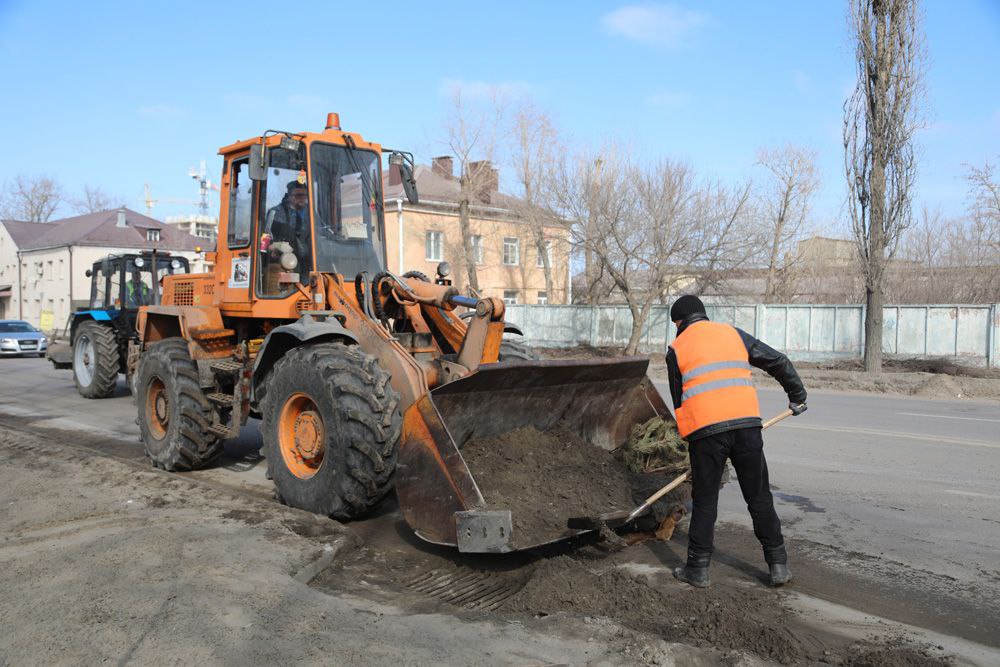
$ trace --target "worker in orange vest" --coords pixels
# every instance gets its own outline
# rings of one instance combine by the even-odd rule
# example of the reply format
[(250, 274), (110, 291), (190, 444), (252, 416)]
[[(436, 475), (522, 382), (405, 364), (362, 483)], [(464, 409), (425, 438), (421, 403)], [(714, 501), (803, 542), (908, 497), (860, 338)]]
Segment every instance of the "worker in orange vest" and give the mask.
[(761, 421), (756, 391), (751, 380), (751, 367), (761, 368), (775, 378), (787, 393), (793, 414), (798, 415), (806, 410), (806, 390), (788, 357), (743, 331), (727, 324), (709, 321), (703, 303), (696, 296), (686, 295), (677, 299), (671, 308), (671, 319), (677, 327), (677, 337), (670, 345), (666, 359), (672, 397), (679, 434), (689, 443), (693, 503), (686, 565), (673, 570), (675, 578), (697, 587), (708, 587), (719, 490), (727, 459), (732, 462), (753, 523), (755, 535), (762, 545), (772, 585), (781, 586), (791, 580), (780, 523), (774, 507), (763, 449)]

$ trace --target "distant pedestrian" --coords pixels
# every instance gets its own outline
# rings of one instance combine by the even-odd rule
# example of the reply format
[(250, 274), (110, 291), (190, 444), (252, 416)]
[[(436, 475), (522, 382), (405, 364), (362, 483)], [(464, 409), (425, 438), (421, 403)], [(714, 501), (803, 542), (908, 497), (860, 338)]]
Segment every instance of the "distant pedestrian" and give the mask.
[(806, 410), (806, 391), (789, 358), (743, 331), (727, 324), (710, 322), (700, 298), (686, 294), (676, 300), (669, 315), (677, 328), (677, 337), (670, 346), (666, 358), (670, 387), (679, 433), (689, 444), (693, 503), (686, 565), (673, 570), (675, 578), (697, 587), (708, 587), (719, 491), (727, 459), (731, 460), (753, 522), (754, 532), (762, 546), (772, 585), (779, 586), (791, 580), (779, 518), (775, 511), (763, 449), (761, 422), (757, 396), (751, 377), (751, 366), (765, 370), (780, 383), (788, 396), (790, 409), (796, 416)]

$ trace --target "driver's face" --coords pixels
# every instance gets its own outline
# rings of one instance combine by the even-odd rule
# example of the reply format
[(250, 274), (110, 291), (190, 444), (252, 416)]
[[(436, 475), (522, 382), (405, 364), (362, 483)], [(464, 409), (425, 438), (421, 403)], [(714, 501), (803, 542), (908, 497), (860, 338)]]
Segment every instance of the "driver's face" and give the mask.
[(290, 198), (291, 203), (294, 208), (300, 209), (306, 206), (307, 202), (307, 189), (295, 189), (291, 191)]

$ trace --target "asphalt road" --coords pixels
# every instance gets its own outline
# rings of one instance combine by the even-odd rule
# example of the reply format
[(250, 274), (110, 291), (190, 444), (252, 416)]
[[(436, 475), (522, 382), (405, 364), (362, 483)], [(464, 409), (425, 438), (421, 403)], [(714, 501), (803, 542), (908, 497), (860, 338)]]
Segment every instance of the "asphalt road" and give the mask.
[[(1000, 480), (1000, 403), (919, 399), (881, 395), (816, 391), (810, 394), (808, 413), (784, 420), (766, 433), (765, 440), (776, 504), (792, 548), (793, 571), (799, 571), (799, 591), (874, 613), (996, 646), (995, 628), (1000, 624)], [(134, 405), (122, 381), (114, 398), (90, 401), (77, 395), (70, 371), (56, 371), (42, 359), (0, 359), (0, 424), (47, 431), (55, 437), (80, 438), (87, 444), (128, 459), (145, 459), (137, 437)], [(256, 423), (250, 423), (236, 442), (227, 443), (227, 454), (218, 467), (188, 474), (270, 498), (272, 485), (265, 478)], [(719, 562), (740, 565), (760, 559), (748, 531), (727, 531), (725, 524), (751, 526), (736, 483), (725, 486), (720, 501)], [(901, 596), (892, 607), (879, 601), (891, 593), (856, 583), (863, 579), (878, 582), (896, 571), (906, 571), (911, 580), (891, 589)], [(760, 392), (764, 416), (779, 413), (787, 405), (781, 392), (763, 388)], [(928, 590), (923, 601), (916, 600), (912, 590)], [(842, 570), (853, 584), (835, 580)], [(956, 598), (948, 603), (941, 600), (954, 590)], [(853, 595), (839, 593), (846, 586), (856, 589)], [(810, 560), (823, 565), (807, 570)], [(910, 604), (920, 612), (907, 615)]]
[[(765, 450), (777, 507), (788, 534), (889, 559), (965, 581), (1000, 580), (1000, 403), (925, 399), (881, 395), (816, 391), (811, 393), (806, 414), (781, 421), (765, 433)], [(751, 525), (737, 485), (729, 485), (720, 494), (720, 521)], [(780, 390), (759, 390), (762, 412), (766, 417), (781, 412), (788, 404)]]

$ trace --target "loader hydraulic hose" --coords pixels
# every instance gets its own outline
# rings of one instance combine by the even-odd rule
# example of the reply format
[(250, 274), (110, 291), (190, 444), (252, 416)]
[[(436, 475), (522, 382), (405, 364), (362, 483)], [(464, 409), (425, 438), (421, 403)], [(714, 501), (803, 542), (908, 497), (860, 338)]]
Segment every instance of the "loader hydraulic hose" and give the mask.
[(459, 295), (453, 295), (449, 299), (453, 304), (468, 307), (473, 309), (477, 307), (478, 301), (476, 298)]

